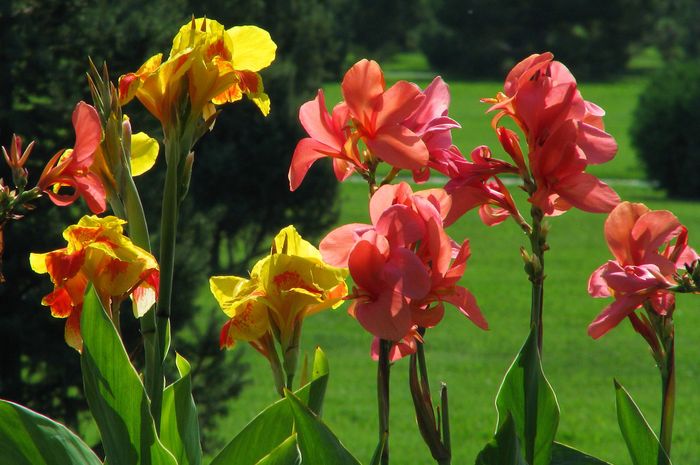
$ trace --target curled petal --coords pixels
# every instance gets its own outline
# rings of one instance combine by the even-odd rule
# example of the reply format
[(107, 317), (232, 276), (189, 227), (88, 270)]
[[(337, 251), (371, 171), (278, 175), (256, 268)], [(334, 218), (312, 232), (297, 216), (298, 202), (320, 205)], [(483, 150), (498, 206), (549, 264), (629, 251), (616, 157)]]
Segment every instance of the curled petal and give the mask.
[(635, 295), (625, 295), (618, 298), (611, 304), (602, 311), (588, 327), (588, 333), (593, 339), (598, 339), (620, 323), (626, 317), (640, 307), (645, 299), (645, 296)]

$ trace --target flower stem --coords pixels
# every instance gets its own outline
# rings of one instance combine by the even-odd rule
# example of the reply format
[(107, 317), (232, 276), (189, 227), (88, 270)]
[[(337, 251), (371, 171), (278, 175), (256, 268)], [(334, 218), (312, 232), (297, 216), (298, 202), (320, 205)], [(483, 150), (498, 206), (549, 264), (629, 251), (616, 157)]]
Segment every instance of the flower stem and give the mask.
[(544, 213), (537, 207), (532, 207), (531, 212), (533, 221), (531, 233), (528, 235), (530, 240), (533, 255), (528, 272), (532, 285), (531, 314), (530, 325), (537, 327), (537, 339), (540, 356), (542, 355), (543, 337), (543, 305), (544, 281), (545, 277), (544, 270), (544, 253), (547, 249), (546, 240), (546, 231), (543, 224)]
[(389, 356), (392, 343), (388, 340), (380, 339), (379, 346), (379, 355), (377, 377), (378, 407), (379, 423), (379, 441), (385, 441), (380, 463), (383, 465), (389, 465), (389, 409), (390, 363)]
[(658, 460), (658, 465), (670, 465), (672, 438), (672, 432), (675, 404), (675, 356), (673, 323), (671, 317), (662, 317), (662, 323), (666, 328), (663, 341), (665, 356), (662, 364), (659, 366), (661, 375), (662, 385), (662, 408), (660, 434), (660, 442), (666, 454), (664, 456), (663, 451), (659, 451)]
[[(156, 393), (162, 391), (163, 384), (161, 380), (163, 376), (162, 358), (157, 342), (156, 312), (154, 307), (139, 319), (145, 354), (144, 383), (148, 397), (152, 400), (159, 397)], [(124, 181), (122, 192), (126, 217), (128, 222), (129, 236), (135, 245), (151, 253), (150, 237), (143, 207), (137, 188), (131, 175), (126, 175)], [(152, 408), (152, 415), (156, 418), (155, 412)]]
[(162, 203), (160, 249), (159, 257), (160, 263), (160, 278), (159, 295), (155, 315), (157, 347), (155, 348), (160, 375), (156, 376), (158, 372), (154, 373), (152, 391), (151, 408), (157, 428), (159, 428), (164, 380), (162, 375), (163, 365), (167, 352), (169, 325), (171, 310), (177, 223), (178, 219), (178, 167), (180, 160), (184, 155), (180, 153), (179, 138), (166, 136), (165, 143), (165, 151), (167, 166), (165, 183)]

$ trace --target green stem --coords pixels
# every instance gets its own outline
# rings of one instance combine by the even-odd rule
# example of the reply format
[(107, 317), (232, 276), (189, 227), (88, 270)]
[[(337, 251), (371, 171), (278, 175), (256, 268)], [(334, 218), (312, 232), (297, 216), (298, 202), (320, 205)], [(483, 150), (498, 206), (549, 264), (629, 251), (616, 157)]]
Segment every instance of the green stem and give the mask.
[(442, 439), (443, 445), (449, 455), (439, 462), (440, 465), (451, 465), (451, 439), (449, 417), (447, 387), (446, 383), (442, 383), (440, 392), (441, 398), (441, 402), (442, 414), (441, 418), (442, 422)]
[(379, 346), (379, 355), (377, 377), (378, 407), (379, 423), (379, 441), (386, 439), (380, 461), (381, 465), (389, 465), (389, 410), (390, 363), (389, 357), (392, 343), (388, 340), (380, 339)]
[(659, 451), (658, 461), (659, 465), (670, 465), (672, 438), (672, 432), (674, 415), (675, 399), (675, 355), (673, 331), (671, 326), (671, 331), (665, 342), (665, 359), (663, 364), (660, 368), (662, 384), (662, 408), (660, 434), (660, 442), (667, 455)]
[(533, 207), (531, 211), (533, 220), (532, 231), (529, 235), (533, 256), (532, 267), (529, 272), (532, 285), (531, 308), (531, 316), (530, 323), (537, 328), (537, 339), (540, 356), (542, 355), (543, 339), (543, 303), (544, 281), (545, 277), (544, 272), (544, 253), (546, 249), (546, 237), (543, 227), (543, 213), (538, 207)]
[(180, 153), (179, 140), (167, 134), (165, 142), (165, 152), (167, 164), (166, 175), (162, 204), (161, 223), (160, 252), (159, 256), (160, 264), (160, 281), (159, 296), (155, 315), (156, 319), (155, 326), (156, 331), (158, 363), (161, 375), (152, 379), (152, 390), (151, 407), (156, 425), (160, 425), (160, 416), (162, 404), (162, 394), (164, 381), (162, 374), (162, 365), (167, 355), (169, 320), (171, 312), (176, 236), (178, 217), (178, 167), (180, 160), (184, 155)]
[[(162, 359), (157, 341), (156, 313), (154, 307), (139, 319), (145, 354), (144, 383), (149, 399), (159, 398), (157, 392), (162, 391), (163, 381), (157, 381), (163, 379)], [(127, 174), (122, 191), (130, 237), (134, 244), (150, 253), (151, 247), (148, 228), (141, 200), (133, 178)], [(156, 417), (156, 411), (152, 410), (152, 414)]]

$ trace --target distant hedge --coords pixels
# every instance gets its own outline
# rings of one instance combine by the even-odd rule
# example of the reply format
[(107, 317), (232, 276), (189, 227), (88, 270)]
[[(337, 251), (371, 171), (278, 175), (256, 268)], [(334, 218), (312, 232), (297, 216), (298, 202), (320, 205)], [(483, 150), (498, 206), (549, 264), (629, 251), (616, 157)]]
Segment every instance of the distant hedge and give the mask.
[(700, 198), (700, 128), (700, 62), (670, 64), (651, 80), (639, 100), (634, 116), (634, 123), (631, 130), (633, 143), (645, 165), (648, 178), (658, 182), (671, 197), (690, 198)]
[(606, 78), (624, 72), (631, 51), (630, 45), (641, 37), (650, 20), (647, 14), (649, 0), (574, 0), (555, 2), (543, 0), (442, 0), (431, 3), (432, 8), (428, 15), (432, 19), (423, 28), (420, 46), (432, 66), (440, 71), (467, 77), (499, 77), (520, 59), (532, 53), (549, 50), (572, 70), (577, 77), (589, 80)]

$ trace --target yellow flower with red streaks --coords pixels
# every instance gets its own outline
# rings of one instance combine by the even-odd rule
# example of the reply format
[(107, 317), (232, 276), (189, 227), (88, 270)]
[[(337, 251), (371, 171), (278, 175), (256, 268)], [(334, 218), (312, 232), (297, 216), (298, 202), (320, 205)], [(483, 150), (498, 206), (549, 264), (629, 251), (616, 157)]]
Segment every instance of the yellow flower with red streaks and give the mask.
[(82, 339), (80, 335), (80, 318), (84, 294), (88, 283), (92, 283), (104, 307), (110, 311), (130, 295), (136, 304), (134, 308), (137, 317), (142, 317), (155, 302), (158, 290), (159, 274), (158, 264), (152, 255), (132, 243), (122, 232), (125, 221), (113, 216), (101, 218), (94, 216), (85, 216), (75, 225), (68, 226), (63, 234), (68, 246), (48, 253), (32, 253), (29, 258), (32, 269), (39, 274), (48, 273), (55, 289), (43, 298), (42, 304), (51, 307), (52, 317), (67, 318), (65, 333), (66, 342), (78, 351), (82, 350)]
[(182, 27), (175, 37), (168, 59), (163, 62), (162, 54), (151, 57), (138, 71), (119, 77), (119, 102), (124, 105), (134, 97), (138, 98), (150, 112), (165, 125), (173, 119), (183, 92), (187, 92), (189, 100), (189, 117), (208, 117), (215, 113), (214, 106), (239, 100), (245, 95), (257, 105), (265, 116), (269, 113), (270, 106), (269, 97), (264, 92), (262, 80), (258, 72), (269, 65), (275, 58), (276, 46), (268, 32), (255, 26), (238, 26), (228, 29), (217, 21), (204, 18), (193, 19)]
[(303, 318), (325, 309), (339, 306), (347, 293), (345, 281), (348, 270), (327, 265), (322, 259), (319, 251), (308, 242), (302, 239), (293, 226), (287, 226), (274, 238), (271, 253), (256, 263), (248, 279), (232, 276), (215, 276), (210, 279), (211, 290), (224, 312), (230, 319), (224, 327), (221, 336), (221, 347), (231, 347), (237, 340), (248, 341), (265, 355), (261, 347), (270, 334), (274, 334), (285, 350), (297, 339)]

